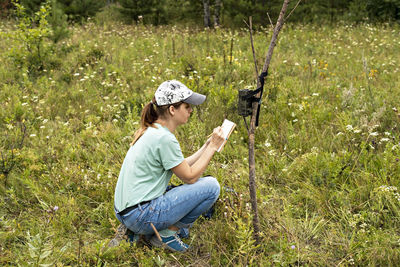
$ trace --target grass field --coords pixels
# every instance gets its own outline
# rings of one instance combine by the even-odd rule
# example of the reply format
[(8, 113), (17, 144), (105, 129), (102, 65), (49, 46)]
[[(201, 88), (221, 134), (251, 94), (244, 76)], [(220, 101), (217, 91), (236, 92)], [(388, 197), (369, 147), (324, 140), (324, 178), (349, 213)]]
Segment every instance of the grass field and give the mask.
[[(12, 22), (3, 21), (0, 25), (0, 102), (1, 155), (0, 168), (0, 265), (68, 266), (72, 265), (93, 266), (192, 266), (291, 265), (344, 266), (351, 265), (394, 266), (400, 262), (400, 149), (399, 145), (400, 45), (399, 27), (388, 25), (285, 25), (274, 53), (267, 80), (259, 126), (256, 132), (256, 178), (262, 237), (261, 245), (255, 246), (252, 234), (251, 213), (249, 201), (247, 132), (242, 119), (236, 111), (238, 89), (255, 88), (255, 76), (248, 31), (244, 30), (201, 30), (197, 28), (136, 26), (89, 23), (71, 28), (69, 37), (55, 44), (35, 36), (17, 41), (18, 30)], [(113, 212), (113, 195), (121, 164), (139, 120), (141, 107), (150, 100), (157, 86), (166, 79), (178, 79), (192, 89), (208, 96), (206, 103), (195, 109), (190, 122), (178, 130), (176, 134), (185, 155), (189, 155), (202, 145), (207, 135), (226, 118), (239, 124), (222, 153), (216, 155), (206, 172), (218, 178), (221, 185), (235, 189), (236, 194), (222, 190), (214, 218), (210, 220), (201, 219), (195, 224), (187, 241), (193, 248), (189, 253), (179, 254), (126, 243), (110, 250), (106, 246), (118, 224)], [(254, 35), (258, 65), (262, 66), (272, 33), (271, 28), (261, 28)]]

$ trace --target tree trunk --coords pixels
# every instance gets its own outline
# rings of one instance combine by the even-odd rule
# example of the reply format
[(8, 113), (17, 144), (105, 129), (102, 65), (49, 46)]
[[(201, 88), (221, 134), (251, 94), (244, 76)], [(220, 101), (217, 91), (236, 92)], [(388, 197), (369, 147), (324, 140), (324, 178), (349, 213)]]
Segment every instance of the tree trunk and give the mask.
[(220, 25), (220, 14), (221, 10), (222, 2), (221, 0), (217, 0), (215, 1), (214, 18), (214, 25), (215, 27), (219, 27)]
[(5, 1), (0, 1), (0, 16), (5, 15), (8, 13), (8, 9), (11, 8), (11, 1), (9, 0), (3, 0)]
[(210, 12), (210, 7), (209, 0), (203, 0), (204, 16), (204, 27), (209, 28), (211, 27)]
[[(258, 102), (253, 102), (253, 110), (250, 122), (250, 128), (248, 133), (249, 139), (249, 188), (250, 192), (251, 202), (253, 213), (253, 220), (254, 236), (256, 240), (256, 244), (260, 244), (260, 239), (259, 235), (260, 229), (258, 215), (257, 198), (256, 194), (255, 167), (255, 154), (254, 150), (256, 122), (256, 117), (258, 106)], [(284, 23), (284, 16), (286, 12), (290, 0), (284, 0), (284, 1), (278, 20), (276, 24), (269, 48), (267, 54), (265, 62), (263, 67), (262, 72), (267, 72), (268, 70), (274, 48), (276, 45), (277, 38), (280, 31)], [(260, 92), (255, 96), (260, 98)], [(260, 82), (258, 79), (258, 87), (260, 86)]]

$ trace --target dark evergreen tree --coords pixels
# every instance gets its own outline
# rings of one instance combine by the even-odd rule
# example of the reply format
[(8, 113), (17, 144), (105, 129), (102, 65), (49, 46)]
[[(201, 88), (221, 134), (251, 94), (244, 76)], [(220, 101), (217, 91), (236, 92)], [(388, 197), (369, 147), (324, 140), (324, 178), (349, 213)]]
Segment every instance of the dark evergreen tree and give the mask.
[(94, 16), (100, 9), (106, 5), (106, 0), (57, 0), (62, 8), (64, 12), (68, 17), (71, 20), (77, 21), (81, 21), (86, 18)]
[(52, 32), (50, 36), (49, 36), (51, 40), (55, 43), (67, 37), (68, 37), (69, 33), (68, 26), (67, 16), (64, 12), (60, 3), (55, 0), (51, 0), (51, 11), (50, 15), (48, 19), (49, 22), (52, 27)]
[[(100, 9), (106, 5), (106, 0), (56, 0), (57, 4), (57, 8), (61, 9), (63, 13), (67, 15), (69, 20), (77, 21), (81, 21), (81, 20), (95, 15)], [(40, 6), (47, 2), (44, 0), (20, 0), (20, 3), (25, 7), (28, 14), (32, 14), (39, 10)]]
[(161, 24), (165, 24), (167, 21), (165, 14), (165, 10), (164, 8), (166, 0), (119, 0), (120, 6), (119, 10), (123, 16), (129, 20), (139, 22), (137, 21), (142, 21), (145, 23), (150, 23), (156, 25)]
[(28, 14), (32, 15), (33, 13), (38, 11), (41, 5), (43, 5), (45, 2), (45, 0), (20, 0), (19, 2), (26, 10), (27, 14)]
[(267, 12), (274, 22), (278, 17), (283, 1), (279, 0), (223, 0), (223, 14), (227, 23), (237, 26), (244, 26), (243, 20), (248, 20), (248, 16), (252, 16), (253, 24), (270, 25)]
[(366, 0), (366, 9), (370, 18), (374, 20), (385, 21), (391, 21), (395, 20), (399, 21), (400, 19), (400, 0)]

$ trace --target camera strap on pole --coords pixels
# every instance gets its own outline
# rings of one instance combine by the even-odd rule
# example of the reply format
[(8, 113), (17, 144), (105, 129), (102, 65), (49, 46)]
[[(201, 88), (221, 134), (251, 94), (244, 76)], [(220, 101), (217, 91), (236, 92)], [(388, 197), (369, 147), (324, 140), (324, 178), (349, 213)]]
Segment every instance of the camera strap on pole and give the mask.
[(264, 71), (266, 72), (262, 72), (259, 77), (260, 85), (261, 86), (254, 91), (260, 91), (260, 95), (259, 98), (256, 98), (254, 99), (258, 101), (258, 105), (256, 117), (256, 121), (255, 126), (257, 127), (259, 124), (259, 118), (261, 103), (264, 87), (265, 78), (268, 74), (268, 71)]
[[(248, 116), (253, 115), (253, 109), (252, 107), (254, 102), (258, 102), (256, 117), (256, 122), (255, 126), (258, 126), (259, 122), (259, 116), (263, 91), (265, 78), (268, 74), (267, 71), (260, 74), (258, 83), (260, 86), (255, 90), (251, 90), (247, 89), (239, 90), (238, 103), (238, 111), (239, 115), (243, 116), (244, 120), (247, 130), (249, 130), (246, 119), (244, 119)], [(256, 97), (257, 94), (260, 94), (259, 97)]]

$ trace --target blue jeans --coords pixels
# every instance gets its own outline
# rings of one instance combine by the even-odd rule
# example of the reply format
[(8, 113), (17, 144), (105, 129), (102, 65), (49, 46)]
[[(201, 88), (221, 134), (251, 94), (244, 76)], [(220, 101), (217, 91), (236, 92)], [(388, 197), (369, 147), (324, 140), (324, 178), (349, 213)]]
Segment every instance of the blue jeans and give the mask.
[(173, 225), (179, 228), (189, 228), (198, 217), (205, 212), (210, 209), (217, 199), (220, 192), (220, 186), (218, 182), (215, 178), (210, 176), (201, 178), (195, 184), (185, 184), (171, 189), (161, 196), (143, 205), (139, 204), (137, 208), (121, 216), (115, 211), (117, 219), (129, 229), (136, 234), (146, 235), (155, 234), (150, 224), (151, 222), (157, 230), (163, 230)]

